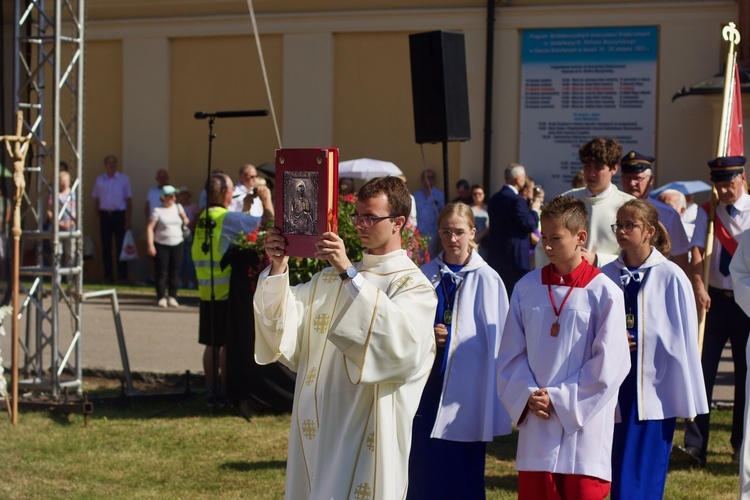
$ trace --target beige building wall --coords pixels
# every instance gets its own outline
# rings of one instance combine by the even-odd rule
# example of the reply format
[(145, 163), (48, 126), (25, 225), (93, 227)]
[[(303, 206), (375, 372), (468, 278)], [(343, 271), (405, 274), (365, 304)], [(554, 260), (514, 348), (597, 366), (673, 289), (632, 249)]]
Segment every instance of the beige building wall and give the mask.
[(123, 87), (122, 40), (89, 40), (85, 47), (86, 60), (85, 77), (84, 132), (83, 184), (82, 192), (83, 224), (85, 234), (92, 238), (96, 248), (96, 258), (85, 269), (85, 279), (97, 279), (104, 276), (100, 256), (99, 230), (95, 225), (95, 205), (91, 197), (91, 193), (96, 177), (104, 172), (103, 160), (106, 155), (114, 154), (122, 161), (123, 141)]
[(334, 70), (338, 65), (334, 60), (334, 33), (306, 33), (285, 35), (283, 51), (283, 73), (284, 77), (283, 92), (283, 147), (328, 147), (336, 144), (333, 137), (333, 107), (335, 93)]
[(123, 83), (123, 128), (126, 132), (123, 136), (123, 150), (121, 158), (122, 169), (131, 179), (133, 211), (132, 218), (133, 231), (136, 238), (144, 237), (143, 231), (147, 222), (144, 212), (147, 191), (153, 185), (156, 171), (163, 168), (168, 169), (169, 158), (168, 147), (170, 136), (169, 122), (170, 114), (169, 98), (170, 88), (170, 73), (169, 69), (170, 43), (166, 37), (155, 37), (151, 38), (126, 38), (123, 42), (123, 57), (122, 66), (125, 77)]
[[(194, 113), (198, 111), (209, 112), (221, 111), (269, 109), (254, 38), (246, 35), (210, 37), (171, 38), (171, 58), (168, 64), (171, 76), (169, 101), (171, 109), (168, 144), (170, 181), (177, 186), (186, 185), (190, 188), (196, 201), (206, 179), (208, 164), (209, 120), (195, 120)], [(236, 181), (239, 168), (246, 163), (258, 165), (273, 160), (277, 141), (271, 116), (242, 118), (221, 118), (214, 121), (214, 139), (212, 147), (212, 169), (222, 170)], [(261, 40), (272, 94), (277, 100), (275, 104), (277, 113), (282, 110), (282, 68), (283, 60), (281, 36), (262, 36)]]
[[(422, 147), (415, 142), (411, 87), (408, 32), (392, 33), (362, 33), (340, 34), (336, 35), (335, 101), (334, 106), (335, 144), (341, 148), (341, 159), (374, 158), (393, 162), (405, 172), (412, 190), (419, 189), (419, 176), (423, 165), (422, 154), (424, 154), (426, 166), (442, 173), (442, 146), (426, 144)], [(450, 178), (456, 180), (459, 170), (459, 143), (450, 143), (448, 165), (453, 169)], [(438, 187), (442, 186), (442, 176), (438, 174)]]
[[(442, 173), (441, 145), (416, 145), (414, 140), (408, 34), (439, 29), (460, 31), (465, 33), (472, 140), (448, 145), (451, 185), (461, 176), (473, 183), (482, 180), (486, 11), (484, 1), (379, 0), (372, 2), (325, 0), (315, 3), (292, 0), (285, 2), (256, 1), (258, 25), (282, 144), (289, 147), (334, 145), (340, 148), (342, 160), (368, 156), (393, 161), (406, 172), (412, 191), (419, 188), (418, 179), (423, 163)], [(86, 193), (90, 193), (93, 176), (101, 171), (101, 159), (108, 151), (124, 156), (124, 169), (133, 179), (136, 215), (141, 213), (145, 194), (159, 165), (167, 165), (174, 184), (187, 184), (197, 194), (205, 177), (208, 139), (208, 122), (193, 120), (194, 111), (270, 108), (245, 1), (156, 0), (147, 4), (139, 0), (92, 1), (89, 5), (86, 105)], [(490, 193), (501, 187), (503, 166), (518, 159), (520, 108), (520, 36), (523, 29), (578, 27), (658, 25), (659, 42), (656, 156), (658, 184), (677, 179), (707, 179), (705, 163), (715, 152), (717, 131), (715, 106), (705, 97), (685, 97), (672, 102), (672, 94), (720, 71), (726, 47), (721, 38), (721, 26), (737, 18), (737, 4), (730, 0), (601, 3), (588, 1), (520, 0), (496, 6), (492, 123), (493, 171)], [(272, 117), (216, 120), (213, 166), (228, 171), (234, 178), (241, 163), (271, 161), (278, 142)], [(97, 236), (87, 217), (87, 233)], [(142, 232), (145, 219), (134, 219)], [(153, 120), (140, 119), (144, 110)]]

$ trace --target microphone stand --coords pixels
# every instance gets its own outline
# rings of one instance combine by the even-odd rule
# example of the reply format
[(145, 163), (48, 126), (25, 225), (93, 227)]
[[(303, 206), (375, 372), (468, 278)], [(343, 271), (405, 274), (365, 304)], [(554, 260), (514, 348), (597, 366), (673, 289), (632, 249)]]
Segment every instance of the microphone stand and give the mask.
[[(208, 119), (209, 127), (207, 173), (205, 185), (207, 200), (204, 221), (205, 235), (202, 250), (209, 253), (210, 275), (210, 299), (208, 311), (208, 317), (212, 355), (212, 372), (213, 382), (211, 388), (215, 397), (220, 396), (220, 389), (218, 369), (220, 348), (216, 346), (216, 335), (214, 322), (215, 310), (214, 262), (213, 245), (213, 231), (215, 227), (215, 223), (209, 216), (211, 205), (208, 196), (208, 188), (211, 177), (212, 163), (212, 144), (216, 136), (213, 131), (215, 118), (251, 117), (268, 115), (268, 110), (247, 110), (245, 111), (220, 111), (212, 113), (198, 112), (194, 114), (194, 119)], [(210, 410), (214, 411), (215, 406)]]
[[(213, 231), (215, 226), (209, 215), (211, 206), (208, 196), (208, 189), (211, 177), (212, 161), (212, 144), (216, 136), (213, 131), (215, 116), (210, 116), (208, 122), (209, 127), (207, 172), (206, 181), (204, 184), (206, 191), (206, 206), (204, 220), (204, 227), (205, 229), (203, 247), (205, 253), (206, 247), (209, 254), (210, 274), (210, 299), (208, 311), (208, 321), (210, 334), (212, 354), (212, 385), (211, 389), (215, 398), (220, 396), (220, 388), (218, 372), (218, 350), (216, 344), (216, 335), (214, 321), (215, 310), (214, 309), (215, 300), (214, 279)], [(212, 413), (215, 408), (215, 404), (211, 409)]]

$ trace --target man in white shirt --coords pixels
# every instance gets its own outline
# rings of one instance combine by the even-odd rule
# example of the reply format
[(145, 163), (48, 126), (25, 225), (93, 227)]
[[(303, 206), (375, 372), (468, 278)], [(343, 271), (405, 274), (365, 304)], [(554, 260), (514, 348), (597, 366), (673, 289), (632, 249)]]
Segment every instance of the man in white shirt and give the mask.
[[(681, 192), (675, 189), (667, 189), (659, 193), (655, 199), (672, 207), (682, 218), (686, 211), (687, 203), (685, 195)], [(689, 240), (692, 235), (692, 231), (689, 231), (686, 226), (685, 230), (688, 236)], [(684, 219), (682, 223), (685, 223)]]
[(154, 208), (163, 206), (161, 198), (162, 194), (162, 190), (164, 186), (169, 184), (169, 175), (167, 171), (163, 169), (159, 169), (156, 174), (155, 178), (157, 185), (151, 188), (147, 194), (144, 210), (144, 214), (147, 221), (148, 221)]
[[(680, 215), (683, 226), (688, 239), (691, 242), (690, 247), (694, 246), (692, 242), (696, 229), (701, 229), (705, 234), (707, 216), (704, 210), (700, 210), (701, 217), (699, 219), (698, 212), (696, 203), (691, 204), (696, 208), (690, 216), (688, 213), (688, 204), (686, 195), (676, 189), (666, 189), (657, 196), (657, 200), (672, 207)], [(687, 256), (690, 258), (690, 251)]]
[[(248, 214), (258, 218), (263, 217), (265, 211), (269, 212), (268, 217), (273, 217), (274, 210), (270, 195), (270, 190), (265, 186), (257, 186), (258, 174), (256, 168), (251, 164), (246, 164), (241, 167), (239, 171), (239, 179), (234, 189), (231, 202), (228, 208), (229, 212), (242, 212), (244, 201), (246, 196), (250, 196), (253, 198)], [(268, 191), (269, 196), (260, 196), (262, 191)]]
[(119, 281), (126, 281), (128, 273), (127, 262), (119, 262), (119, 255), (122, 248), (125, 232), (131, 228), (132, 200), (130, 181), (127, 175), (117, 172), (118, 162), (114, 155), (108, 155), (104, 160), (105, 173), (98, 176), (95, 181), (92, 196), (96, 201), (95, 218), (100, 230), (102, 255), (106, 282), (110, 283), (114, 282), (112, 259), (113, 255), (112, 237), (115, 239), (114, 256), (117, 265)]
[[(693, 240), (696, 246), (692, 252), (691, 271), (698, 305), (707, 311), (701, 359), (707, 397), (710, 403), (720, 360), (727, 341), (731, 340), (735, 387), (733, 416), (730, 443), (733, 448), (733, 459), (739, 462), (740, 450), (743, 439), (743, 415), (745, 407), (745, 395), (747, 364), (745, 350), (750, 330), (750, 320), (734, 300), (733, 284), (729, 265), (736, 250), (741, 234), (750, 228), (750, 196), (746, 191), (745, 158), (741, 156), (718, 157), (708, 163), (711, 170), (711, 179), (717, 189), (719, 200), (715, 208), (713, 249), (710, 262), (708, 292), (705, 288), (703, 277), (704, 254), (706, 233), (695, 232)], [(697, 416), (694, 422), (686, 423), (684, 446), (673, 446), (673, 454), (676, 458), (705, 466), (709, 434), (709, 424), (710, 414)]]
[[(619, 191), (611, 181), (618, 171), (622, 154), (622, 147), (615, 139), (600, 137), (591, 140), (579, 148), (579, 157), (582, 162), (586, 187), (574, 189), (562, 194), (581, 199), (585, 203), (589, 217), (588, 238), (583, 249), (583, 255), (586, 260), (597, 267), (601, 267), (617, 258), (620, 249), (610, 225), (615, 222), (617, 210), (628, 200), (633, 199), (631, 195)], [(549, 263), (539, 242), (536, 253), (536, 268), (540, 268)]]

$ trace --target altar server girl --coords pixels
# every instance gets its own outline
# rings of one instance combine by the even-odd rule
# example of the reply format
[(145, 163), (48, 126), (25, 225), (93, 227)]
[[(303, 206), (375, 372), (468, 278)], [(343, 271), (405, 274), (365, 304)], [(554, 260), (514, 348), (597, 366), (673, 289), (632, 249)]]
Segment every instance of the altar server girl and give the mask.
[(511, 434), (510, 419), (497, 396), (496, 381), (496, 361), (508, 308), (507, 294), (501, 278), (479, 255), (474, 238), (476, 231), (472, 208), (462, 203), (451, 203), (442, 210), (438, 218), (438, 232), (444, 251), (421, 269), (434, 286), (438, 299), (434, 330), (437, 346), (437, 355), (414, 421), (409, 469), (409, 486), (407, 498), (454, 499), (485, 499), (484, 479), (486, 446), (497, 435)]
[(631, 352), (631, 370), (619, 391), (618, 406), (620, 421), (615, 426), (612, 456), (612, 499), (647, 498), (663, 498), (672, 441), (677, 417), (690, 418), (709, 412), (697, 343), (697, 315), (694, 295), (690, 282), (681, 269), (667, 258), (670, 248), (669, 237), (663, 225), (659, 223), (656, 208), (645, 200), (636, 199), (627, 202), (619, 209), (612, 229), (622, 250), (617, 260), (605, 266), (602, 271), (623, 289), (626, 314), (625, 324)]

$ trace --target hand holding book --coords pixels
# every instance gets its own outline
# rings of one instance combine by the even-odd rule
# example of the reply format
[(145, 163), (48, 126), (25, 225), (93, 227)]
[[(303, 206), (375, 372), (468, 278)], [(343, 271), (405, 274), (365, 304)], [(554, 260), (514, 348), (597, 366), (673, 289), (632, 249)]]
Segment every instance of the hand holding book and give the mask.
[[(346, 248), (343, 241), (336, 233), (330, 232), (325, 232), (315, 245), (317, 249), (313, 257), (323, 260), (327, 260), (339, 275), (352, 265), (346, 253)], [(274, 275), (283, 274), (286, 270), (289, 257), (286, 253), (286, 239), (277, 227), (271, 227), (268, 231), (264, 244), (265, 250), (267, 254), (271, 259), (272, 264), (270, 275)]]
[(343, 240), (335, 232), (325, 232), (320, 239), (316, 243), (317, 250), (314, 256), (323, 260), (327, 260), (338, 274), (343, 273), (352, 264), (347, 255), (346, 248)]
[(286, 240), (279, 229), (275, 227), (270, 227), (263, 243), (267, 254), (271, 259), (271, 268), (270, 275), (274, 275), (283, 274), (286, 270), (289, 257), (285, 252)]

